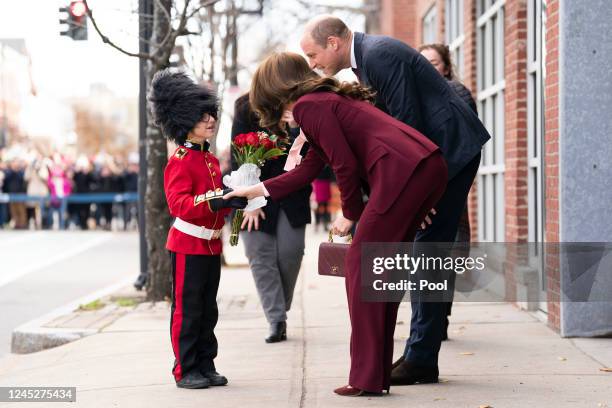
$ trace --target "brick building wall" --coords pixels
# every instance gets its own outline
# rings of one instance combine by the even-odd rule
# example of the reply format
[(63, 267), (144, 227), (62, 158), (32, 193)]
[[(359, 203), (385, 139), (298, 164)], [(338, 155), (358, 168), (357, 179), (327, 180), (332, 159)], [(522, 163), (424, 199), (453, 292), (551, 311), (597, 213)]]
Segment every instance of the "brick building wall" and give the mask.
[[(505, 161), (504, 185), (505, 201), (505, 242), (528, 242), (527, 130), (527, 4), (526, 0), (506, 0), (504, 8), (505, 94), (505, 139), (504, 143)], [(549, 0), (547, 9), (546, 38), (546, 51), (545, 109), (544, 160), (545, 190), (544, 203), (545, 223), (544, 238), (546, 242), (559, 242), (558, 181), (558, 150), (559, 128), (558, 99), (559, 79), (558, 73), (559, 59), (558, 47), (559, 29), (559, 0)], [(415, 47), (422, 43), (422, 23), (424, 15), (433, 7), (437, 7), (438, 32), (437, 40), (444, 43), (446, 0), (381, 0), (381, 32), (399, 39)], [(478, 64), (477, 39), (477, 0), (463, 0), (463, 23), (465, 39), (463, 45), (463, 81), (476, 97)], [(554, 259), (554, 255), (548, 255), (546, 277), (548, 324), (558, 331), (560, 326), (559, 281), (558, 260)], [(477, 196), (473, 186), (468, 202), (473, 241), (478, 239)], [(504, 274), (511, 293), (515, 288), (515, 273), (512, 262), (525, 254), (509, 254), (504, 266)]]
[[(462, 80), (465, 86), (472, 91), (472, 95), (476, 96), (477, 82), (477, 38), (476, 31), (477, 27), (476, 6), (476, 0), (464, 0), (464, 12), (463, 16), (464, 20), (465, 39), (464, 44), (464, 72)], [(478, 201), (476, 185), (473, 185), (468, 198), (468, 202), (469, 218), (472, 225), (471, 232), (471, 237), (472, 241), (478, 241), (477, 228), (477, 219), (478, 215), (477, 206)]]

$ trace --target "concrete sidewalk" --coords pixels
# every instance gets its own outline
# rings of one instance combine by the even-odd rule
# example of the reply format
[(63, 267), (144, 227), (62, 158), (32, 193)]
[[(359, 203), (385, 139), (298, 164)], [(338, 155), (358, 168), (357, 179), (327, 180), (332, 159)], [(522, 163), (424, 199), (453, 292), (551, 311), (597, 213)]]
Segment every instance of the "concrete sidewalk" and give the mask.
[[(289, 341), (277, 344), (264, 344), (267, 329), (249, 270), (243, 267), (223, 269), (220, 293), (220, 319), (216, 332), (220, 346), (217, 368), (230, 380), (229, 386), (198, 390), (176, 389), (170, 372), (173, 360), (169, 339), (169, 305), (144, 303), (96, 334), (56, 348), (28, 355), (10, 355), (0, 361), (0, 386), (77, 386), (77, 404), (54, 404), (50, 406), (117, 407), (349, 407), (373, 406), (388, 407), (612, 407), (612, 374), (600, 369), (612, 366), (612, 339), (562, 339), (534, 317), (508, 304), (462, 303), (454, 307), (448, 342), (443, 344), (440, 360), (441, 384), (392, 387), (390, 395), (371, 398), (337, 397), (331, 390), (347, 383), (349, 360), (349, 327), (343, 279), (316, 275), (316, 248), (315, 244), (308, 247), (288, 323)], [(402, 305), (396, 330), (396, 357), (401, 353), (409, 327), (410, 305)], [(0, 403), (0, 406), (26, 407), (31, 403)], [(323, 235), (308, 238), (311, 243), (324, 239)]]

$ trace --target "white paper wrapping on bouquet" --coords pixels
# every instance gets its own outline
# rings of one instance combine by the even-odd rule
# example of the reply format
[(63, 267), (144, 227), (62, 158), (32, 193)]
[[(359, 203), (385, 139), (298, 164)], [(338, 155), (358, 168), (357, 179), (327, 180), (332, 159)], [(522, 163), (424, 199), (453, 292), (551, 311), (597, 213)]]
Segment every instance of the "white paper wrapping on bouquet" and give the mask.
[[(232, 171), (231, 174), (223, 177), (223, 183), (228, 187), (234, 189), (241, 187), (251, 186), (260, 183), (261, 169), (256, 165), (251, 163), (247, 163), (240, 166), (236, 171)], [(267, 203), (265, 197), (262, 196), (249, 200), (247, 205), (244, 209), (244, 211), (252, 211), (256, 209), (264, 207)]]

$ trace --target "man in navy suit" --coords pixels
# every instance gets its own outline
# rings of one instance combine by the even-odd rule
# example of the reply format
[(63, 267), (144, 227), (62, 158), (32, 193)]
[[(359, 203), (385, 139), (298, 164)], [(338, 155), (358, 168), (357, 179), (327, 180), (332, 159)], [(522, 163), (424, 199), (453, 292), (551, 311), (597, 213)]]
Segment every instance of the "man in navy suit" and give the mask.
[[(416, 242), (454, 242), (460, 218), (479, 165), (482, 147), (491, 137), (477, 116), (469, 107), (450, 87), (447, 82), (419, 52), (398, 40), (388, 37), (354, 33), (338, 18), (325, 15), (316, 17), (307, 24), (300, 44), (312, 68), (331, 76), (343, 69), (351, 68), (361, 83), (377, 91), (377, 106), (395, 118), (417, 129), (440, 147), (448, 166), (448, 181), (445, 193), (435, 206), (435, 216), (430, 220), (431, 224), (417, 234)], [(412, 300), (412, 312), (410, 336), (407, 342), (404, 355), (394, 363), (391, 378), (392, 385), (405, 385), (438, 382), (438, 355), (445, 328), (446, 306), (441, 302), (421, 302)]]

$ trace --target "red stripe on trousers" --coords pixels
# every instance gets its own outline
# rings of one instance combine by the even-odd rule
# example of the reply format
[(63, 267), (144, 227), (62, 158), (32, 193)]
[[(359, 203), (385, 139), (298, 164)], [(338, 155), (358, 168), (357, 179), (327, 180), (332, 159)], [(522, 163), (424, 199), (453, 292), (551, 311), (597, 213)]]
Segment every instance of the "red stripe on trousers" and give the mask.
[(183, 374), (180, 359), (180, 345), (179, 340), (183, 318), (183, 292), (185, 273), (185, 260), (186, 256), (183, 254), (175, 253), (175, 278), (174, 289), (175, 309), (172, 317), (171, 336), (171, 342), (176, 361), (176, 364), (173, 370), (173, 374), (176, 381), (181, 380)]

